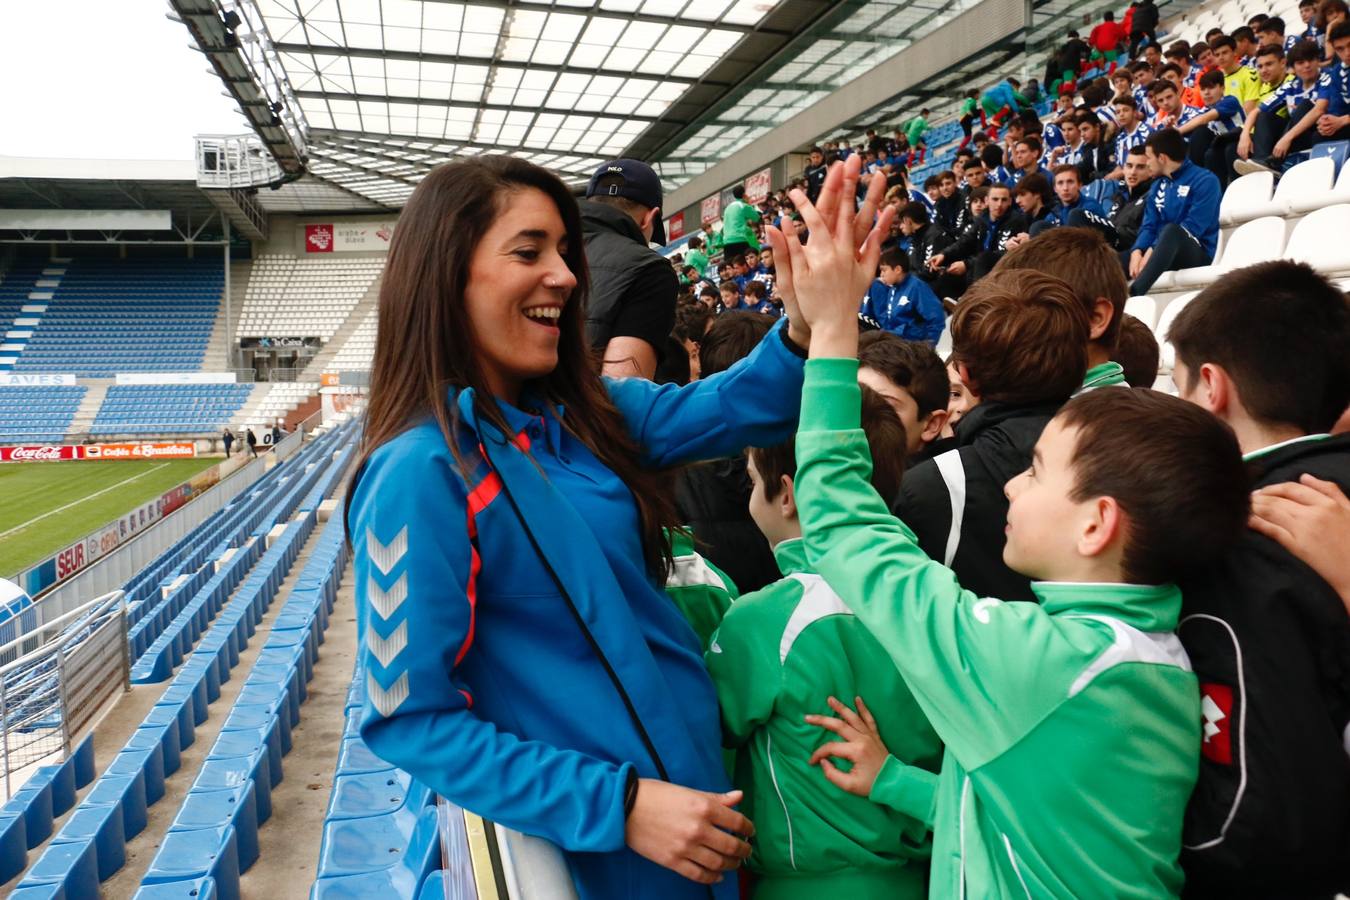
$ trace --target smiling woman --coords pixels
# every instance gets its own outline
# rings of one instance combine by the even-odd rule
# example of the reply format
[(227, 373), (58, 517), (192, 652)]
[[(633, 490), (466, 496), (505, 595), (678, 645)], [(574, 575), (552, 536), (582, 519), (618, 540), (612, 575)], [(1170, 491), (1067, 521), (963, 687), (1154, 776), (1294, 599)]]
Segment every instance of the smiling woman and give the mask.
[(639, 379), (603, 380), (585, 338), (587, 271), (578, 205), (555, 175), (516, 158), (482, 157), (437, 168), (420, 183), (405, 208), (391, 247), (383, 287), (362, 461), (348, 498), (348, 527), (354, 550), (362, 663), (368, 676), (362, 735), (376, 753), (466, 809), (561, 847), (581, 898), (703, 898), (736, 896), (734, 879), (723, 880), (748, 854), (752, 824), (733, 808), (741, 795), (727, 791), (716, 697), (693, 631), (661, 590), (671, 551), (663, 530), (678, 526), (663, 470), (688, 461), (727, 456), (789, 438), (797, 418), (806, 332), (784, 321), (737, 367), (680, 389)]

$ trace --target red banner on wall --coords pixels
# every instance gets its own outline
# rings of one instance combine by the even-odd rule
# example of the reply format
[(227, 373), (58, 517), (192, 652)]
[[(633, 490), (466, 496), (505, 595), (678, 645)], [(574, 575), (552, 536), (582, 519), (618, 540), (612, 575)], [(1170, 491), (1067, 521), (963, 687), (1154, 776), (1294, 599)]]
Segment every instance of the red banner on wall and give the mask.
[(333, 226), (328, 224), (317, 224), (313, 225), (305, 225), (305, 253), (333, 253), (335, 243)]
[(197, 455), (195, 444), (189, 441), (168, 443), (110, 444), (87, 445), (83, 447), (84, 453), (82, 458), (96, 460), (139, 459), (179, 459), (192, 458)]
[(679, 212), (669, 218), (667, 222), (667, 239), (671, 241), (675, 240), (683, 236), (685, 232), (684, 212)]
[(746, 178), (744, 184), (746, 201), (753, 204), (761, 202), (768, 197), (771, 187), (771, 169), (765, 169)]
[(197, 454), (195, 444), (190, 441), (128, 444), (56, 445), (38, 446), (0, 447), (0, 462), (26, 462), (80, 460), (178, 459), (194, 458)]
[(701, 203), (701, 222), (705, 225), (718, 219), (721, 214), (721, 200), (719, 195), (714, 195), (704, 199)]
[(74, 460), (80, 458), (80, 446), (69, 446), (49, 445), (40, 446), (0, 447), (0, 462), (24, 462)]

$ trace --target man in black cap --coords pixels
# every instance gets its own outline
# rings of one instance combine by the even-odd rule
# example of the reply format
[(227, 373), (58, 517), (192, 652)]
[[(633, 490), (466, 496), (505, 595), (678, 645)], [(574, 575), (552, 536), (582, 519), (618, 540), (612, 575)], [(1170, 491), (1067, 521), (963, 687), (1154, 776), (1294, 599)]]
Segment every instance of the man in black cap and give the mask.
[(678, 278), (670, 264), (647, 245), (666, 243), (661, 215), (662, 189), (657, 175), (647, 164), (631, 159), (618, 159), (602, 164), (595, 172), (580, 205), (592, 291), (587, 312), (587, 337), (592, 347), (603, 352), (603, 375), (652, 378), (675, 321), (675, 308), (679, 289)]

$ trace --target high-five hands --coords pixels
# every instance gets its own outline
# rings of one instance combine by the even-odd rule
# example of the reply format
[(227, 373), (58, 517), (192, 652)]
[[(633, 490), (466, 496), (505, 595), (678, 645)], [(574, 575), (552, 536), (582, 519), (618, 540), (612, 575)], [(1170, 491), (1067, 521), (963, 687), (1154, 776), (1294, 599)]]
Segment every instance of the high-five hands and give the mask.
[(854, 204), (861, 166), (861, 159), (855, 155), (844, 162), (831, 165), (817, 201), (814, 205), (800, 189), (789, 193), (811, 235), (804, 246), (794, 228), (783, 231), (773, 227), (767, 229), (786, 310), (791, 320), (801, 318), (810, 330), (810, 351), (812, 356), (854, 357), (857, 352), (857, 314), (859, 303), (875, 275), (880, 254), (881, 235), (888, 233), (895, 211), (893, 206), (883, 204), (885, 185), (881, 179), (873, 179), (861, 210), (855, 211)]

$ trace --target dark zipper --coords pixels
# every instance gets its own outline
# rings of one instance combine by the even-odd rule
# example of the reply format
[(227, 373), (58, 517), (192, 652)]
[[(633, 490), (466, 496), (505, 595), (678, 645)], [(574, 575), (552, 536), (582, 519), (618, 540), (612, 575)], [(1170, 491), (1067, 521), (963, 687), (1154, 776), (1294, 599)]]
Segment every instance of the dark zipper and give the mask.
[(526, 519), (515, 502), (505, 479), (501, 479), (502, 490), (521, 524), (537, 556), (543, 564), (592, 650), (601, 663), (607, 675), (621, 699), (627, 712), (654, 764), (660, 778), (669, 782), (670, 778), (662, 760), (637, 712), (633, 703), (617, 674), (600, 647), (553, 567), (543, 552)]

